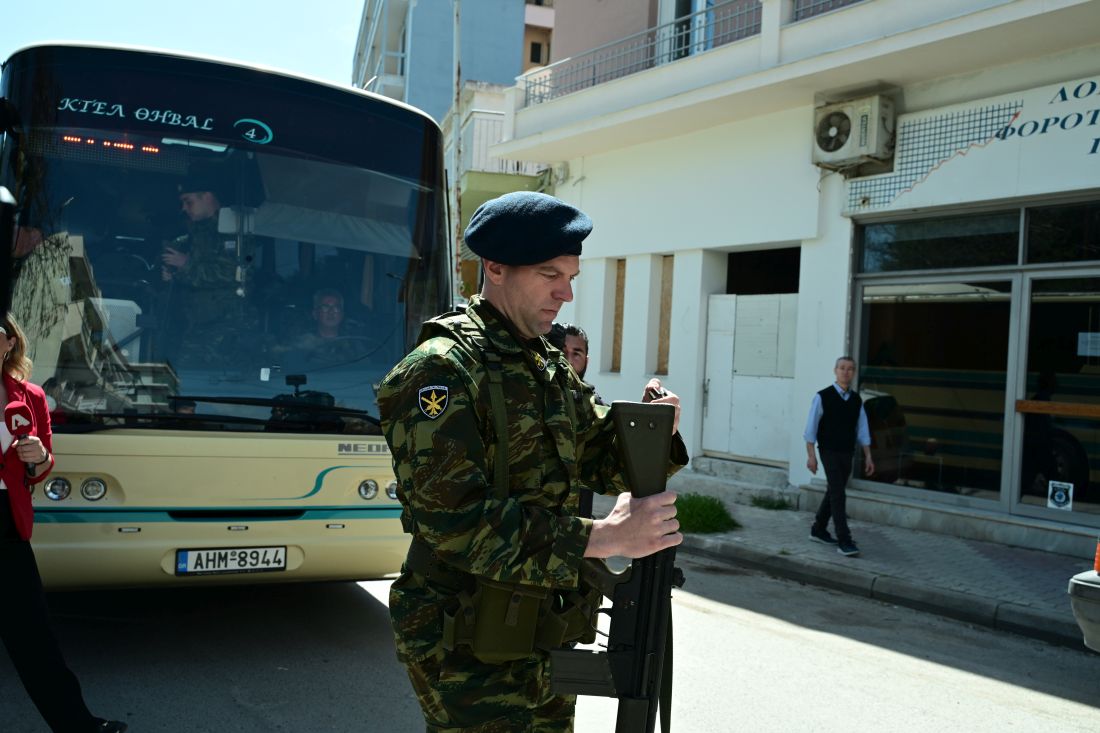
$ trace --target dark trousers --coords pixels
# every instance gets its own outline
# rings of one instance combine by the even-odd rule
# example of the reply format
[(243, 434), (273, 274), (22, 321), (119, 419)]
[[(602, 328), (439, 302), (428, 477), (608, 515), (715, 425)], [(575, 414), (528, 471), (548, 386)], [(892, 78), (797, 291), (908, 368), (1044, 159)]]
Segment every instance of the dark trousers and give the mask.
[(815, 519), (815, 527), (822, 530), (827, 529), (830, 518), (832, 518), (838, 542), (851, 542), (851, 534), (847, 523), (846, 508), (846, 485), (852, 470), (853, 454), (819, 449), (819, 451), (827, 482), (827, 491), (817, 511)]
[(2, 592), (0, 603), (0, 636), (24, 687), (53, 733), (92, 733), (100, 721), (91, 715), (84, 701), (78, 680), (66, 664), (51, 626), (40, 576), (30, 543), (22, 540), (0, 539), (0, 588)]

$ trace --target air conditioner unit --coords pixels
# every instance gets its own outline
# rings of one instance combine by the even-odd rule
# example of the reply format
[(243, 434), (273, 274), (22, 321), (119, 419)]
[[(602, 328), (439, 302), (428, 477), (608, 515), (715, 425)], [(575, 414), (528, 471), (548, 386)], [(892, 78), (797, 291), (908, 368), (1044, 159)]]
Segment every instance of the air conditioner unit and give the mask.
[(813, 163), (822, 167), (838, 169), (855, 165), (873, 159), (888, 159), (893, 153), (895, 127), (893, 101), (886, 97), (877, 95), (821, 107), (815, 110), (813, 150)]

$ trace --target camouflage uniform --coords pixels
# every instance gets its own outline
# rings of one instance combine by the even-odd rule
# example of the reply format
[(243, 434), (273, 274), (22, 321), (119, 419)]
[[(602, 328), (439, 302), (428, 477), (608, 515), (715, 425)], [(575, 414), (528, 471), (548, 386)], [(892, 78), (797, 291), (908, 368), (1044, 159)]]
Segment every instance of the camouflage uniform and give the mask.
[(172, 248), (188, 254), (188, 262), (173, 275), (174, 287), (181, 291), (174, 297), (179, 298), (184, 322), (181, 352), (182, 361), (190, 363), (219, 364), (231, 358), (233, 353), (247, 347), (241, 340), (254, 337), (258, 324), (237, 292), (237, 258), (234, 235), (217, 232), (217, 216), (191, 223), (189, 234), (180, 236), (171, 243)]
[[(379, 403), (383, 430), (393, 454), (399, 498), (415, 537), (427, 544), (441, 563), (472, 582), (472, 576), (555, 589), (575, 589), (592, 522), (575, 516), (581, 482), (603, 493), (620, 493), (624, 488), (607, 408), (592, 403), (592, 389), (577, 378), (562, 354), (539, 339), (523, 343), (495, 307), (475, 295), (464, 317), (472, 321), (501, 357), (508, 416), (509, 497), (504, 501), (493, 496), (493, 469), (497, 443), (486, 368), (480, 355), (428, 323), (427, 338), (389, 373), (380, 386)], [(391, 588), (390, 606), (399, 659), (407, 668), (430, 731), (571, 731), (576, 697), (550, 694), (548, 655), (540, 651), (527, 658), (499, 664), (483, 664), (461, 645), (450, 652), (442, 646), (442, 615), (456, 606), (458, 590), (410, 570), (407, 564)], [(571, 423), (566, 401), (574, 399), (577, 424)]]

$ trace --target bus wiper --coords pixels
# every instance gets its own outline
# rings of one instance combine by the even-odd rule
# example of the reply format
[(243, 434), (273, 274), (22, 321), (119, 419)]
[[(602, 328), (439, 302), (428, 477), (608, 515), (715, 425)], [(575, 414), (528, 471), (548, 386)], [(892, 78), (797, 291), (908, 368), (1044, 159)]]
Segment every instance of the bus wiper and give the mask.
[(377, 426), (380, 425), (380, 419), (361, 409), (322, 405), (310, 402), (305, 399), (296, 399), (294, 395), (285, 395), (274, 398), (207, 396), (175, 395), (172, 399), (180, 402), (187, 401), (223, 404), (269, 407), (285, 410), (289, 408), (295, 411), (312, 412), (323, 414), (327, 416), (345, 416), (363, 419)]

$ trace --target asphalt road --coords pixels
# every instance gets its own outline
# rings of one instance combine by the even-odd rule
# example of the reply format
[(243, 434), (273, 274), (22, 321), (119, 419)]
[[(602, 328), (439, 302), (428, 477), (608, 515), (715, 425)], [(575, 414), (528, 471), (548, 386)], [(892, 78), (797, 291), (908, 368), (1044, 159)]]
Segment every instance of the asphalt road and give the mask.
[[(679, 733), (742, 731), (1100, 731), (1100, 654), (1058, 647), (862, 598), (748, 572), (713, 561), (681, 557), (689, 585), (674, 594), (676, 647), (673, 728)], [(133, 732), (233, 731), (261, 733), (272, 731), (423, 731), (423, 725), (403, 672), (393, 657), (385, 600), (386, 582), (54, 594), (49, 599), (66, 654), (81, 679), (94, 712), (128, 720)], [(0, 730), (10, 733), (45, 732), (5, 657), (0, 655)], [(615, 703), (609, 699), (583, 698), (578, 707), (577, 733), (614, 731)]]

